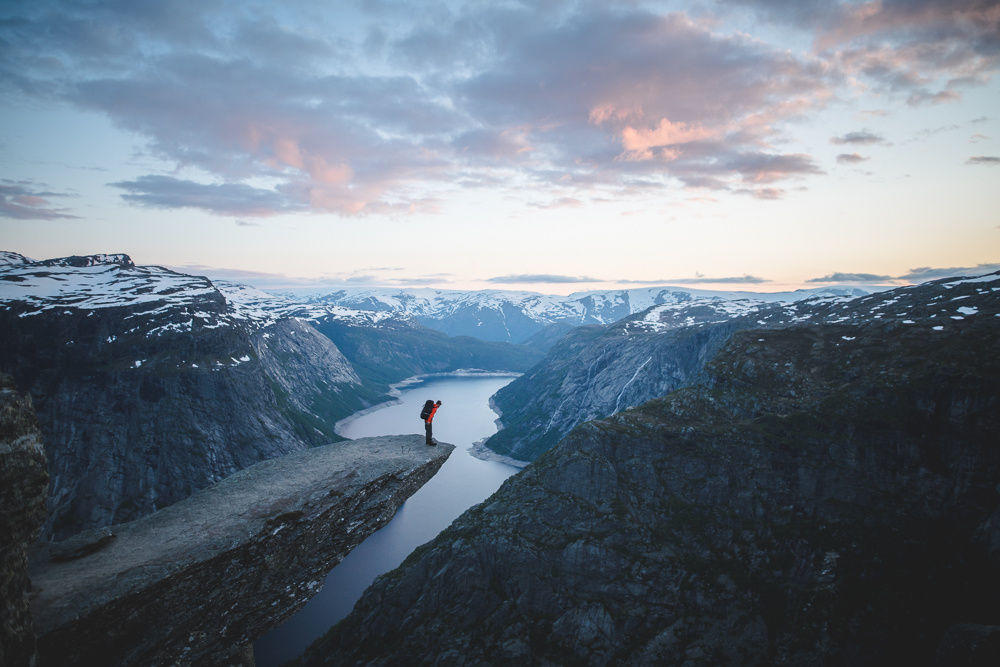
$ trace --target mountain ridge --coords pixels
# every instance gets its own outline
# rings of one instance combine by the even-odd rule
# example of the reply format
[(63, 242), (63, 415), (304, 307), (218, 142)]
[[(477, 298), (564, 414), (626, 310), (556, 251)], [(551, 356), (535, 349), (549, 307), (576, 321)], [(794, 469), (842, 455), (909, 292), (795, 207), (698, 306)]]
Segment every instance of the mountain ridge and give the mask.
[(700, 380), (703, 367), (736, 330), (790, 326), (797, 323), (826, 321), (832, 323), (886, 318), (902, 323), (919, 314), (923, 319), (961, 317), (961, 302), (948, 312), (932, 312), (918, 300), (943, 300), (952, 289), (966, 293), (959, 300), (978, 296), (977, 288), (989, 293), (988, 283), (1000, 281), (1000, 274), (987, 274), (981, 277), (949, 278), (857, 297), (819, 296), (796, 302), (758, 305), (736, 302), (709, 304), (655, 306), (606, 326), (580, 327), (569, 332), (549, 350), (545, 359), (501, 390), (492, 399), (499, 410), (501, 429), (487, 440), (484, 446), (499, 454), (530, 462), (568, 433), (576, 425), (591, 419), (602, 418)]

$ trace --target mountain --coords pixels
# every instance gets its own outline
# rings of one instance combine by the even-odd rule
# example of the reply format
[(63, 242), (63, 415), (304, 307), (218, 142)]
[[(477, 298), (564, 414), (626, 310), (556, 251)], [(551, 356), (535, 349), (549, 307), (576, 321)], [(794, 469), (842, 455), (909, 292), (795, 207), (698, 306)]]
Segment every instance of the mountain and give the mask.
[(286, 291), (281, 293), (313, 305), (336, 305), (356, 311), (384, 314), (411, 321), (453, 336), (470, 336), (484, 340), (524, 343), (550, 325), (575, 326), (590, 324), (608, 324), (656, 305), (715, 306), (724, 303), (733, 303), (734, 307), (800, 300), (812, 296), (835, 295), (860, 295), (868, 292), (854, 287), (833, 287), (775, 293), (727, 292), (668, 287), (650, 287), (637, 289), (580, 292), (566, 296), (537, 294), (533, 292), (490, 290), (472, 291), (376, 288), (334, 290), (329, 292), (303, 291)]
[(608, 418), (580, 425), (532, 464), (368, 589), (349, 616), (309, 649), (300, 664), (391, 664), (426, 661), (448, 664), (995, 664), (1000, 656), (1000, 494), (1000, 273), (978, 278), (942, 281), (848, 302), (802, 306), (779, 327), (736, 331), (706, 368), (703, 381)]
[(389, 385), (414, 376), (460, 370), (507, 371), (525, 371), (541, 360), (542, 352), (531, 346), (481, 340), (467, 336), (451, 336), (407, 321), (385, 320), (377, 327), (359, 325), (353, 322), (333, 317), (321, 317), (311, 322), (313, 327), (331, 340), (351, 361), (361, 379), (379, 391), (388, 391)]
[(337, 347), (308, 324), (257, 305), (249, 292), (154, 266), (136, 266), (126, 254), (78, 256), (33, 262), (10, 262), (0, 269), (0, 370), (9, 373), (18, 387), (32, 396), (43, 433), (51, 478), (44, 537), (61, 539), (85, 528), (130, 520), (172, 503), (240, 469), (264, 459), (340, 439), (332, 428), (337, 420), (386, 397), (365, 384)]
[(18, 253), (9, 251), (0, 251), (0, 267), (23, 264), (34, 261)]
[(841, 321), (878, 317), (904, 317), (902, 303), (908, 303), (909, 287), (859, 297), (839, 290), (811, 294), (808, 298), (790, 303), (760, 303), (751, 299), (702, 301), (681, 300), (660, 304), (604, 327), (584, 327), (572, 331), (551, 348), (542, 362), (501, 390), (491, 400), (500, 415), (501, 429), (484, 446), (506, 456), (531, 461), (584, 421), (606, 417), (699, 380), (704, 366), (738, 329), (786, 326), (800, 322)]
[(215, 280), (215, 284), (225, 294), (227, 301), (259, 318), (295, 318), (306, 322), (333, 342), (347, 357), (365, 385), (378, 392), (388, 392), (390, 385), (414, 376), (467, 369), (491, 371), (524, 371), (539, 361), (544, 354), (537, 346), (488, 341), (468, 336), (452, 336), (424, 326), (395, 312), (386, 310), (362, 310), (322, 301), (309, 301), (282, 294), (273, 294), (240, 284)]

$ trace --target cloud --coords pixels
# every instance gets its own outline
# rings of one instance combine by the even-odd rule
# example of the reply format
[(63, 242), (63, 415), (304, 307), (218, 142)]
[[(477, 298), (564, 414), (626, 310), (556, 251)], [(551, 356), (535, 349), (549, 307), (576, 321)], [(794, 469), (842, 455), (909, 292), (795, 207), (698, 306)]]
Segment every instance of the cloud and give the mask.
[(249, 227), (253, 227), (260, 226), (260, 223), (256, 222), (239, 219), (234, 221), (237, 226)]
[(279, 191), (256, 188), (239, 183), (205, 184), (158, 175), (146, 175), (131, 181), (113, 182), (108, 185), (128, 191), (120, 197), (129, 203), (154, 208), (194, 208), (221, 215), (264, 216), (286, 211), (301, 209), (301, 205)]
[[(780, 151), (790, 124), (833, 100), (840, 76), (815, 57), (801, 57), (740, 33), (726, 33), (682, 13), (657, 13), (636, 5), (589, 3), (466, 5), (422, 4), (419, 11), (402, 3), (344, 3), (338, 12), (318, 13), (299, 5), (243, 11), (214, 0), (179, 12), (168, 3), (154, 7), (38, 2), (15, 8), (0, 28), (6, 59), (0, 77), (9, 90), (103, 114), (117, 126), (142, 138), (149, 153), (180, 168), (197, 167), (216, 185), (151, 183), (152, 174), (119, 183), (132, 203), (162, 207), (193, 207), (219, 214), (266, 215), (290, 211), (334, 212), (343, 215), (431, 212), (455, 183), (543, 193), (562, 188), (567, 202), (599, 189), (620, 198), (678, 185), (736, 192), (750, 184), (798, 179), (822, 173), (810, 156)], [(277, 183), (271, 191), (255, 186), (261, 182)]]
[(600, 279), (584, 276), (575, 276), (552, 274), (517, 274), (515, 275), (497, 276), (486, 279), (486, 282), (511, 284), (518, 283), (551, 283), (555, 284), (574, 283), (588, 283), (605, 282)]
[(909, 272), (898, 277), (900, 280), (904, 280), (912, 282), (923, 282), (943, 278), (959, 276), (969, 276), (980, 275), (1000, 271), (1000, 263), (983, 263), (970, 267), (957, 267), (941, 268), (923, 267), (912, 269)]
[(830, 142), (837, 145), (865, 145), (882, 144), (886, 143), (885, 139), (881, 136), (866, 130), (862, 130), (848, 133), (841, 136), (831, 137)]
[(813, 283), (841, 283), (860, 282), (865, 283), (886, 281), (895, 279), (892, 276), (866, 273), (855, 273), (835, 272), (822, 277), (808, 279), (806, 282)]
[(52, 208), (50, 198), (70, 197), (75, 195), (44, 190), (44, 184), (39, 184), (26, 180), (17, 181), (3, 178), (0, 182), (0, 217), (24, 220), (43, 220), (76, 219), (80, 217), (70, 213), (64, 208)]
[(855, 152), (855, 153), (837, 155), (836, 159), (838, 163), (849, 164), (857, 164), (868, 160), (869, 158), (860, 154)]
[(863, 273), (834, 272), (822, 277), (813, 278), (805, 281), (811, 283), (841, 283), (860, 282), (864, 283), (890, 281), (902, 281), (916, 283), (951, 277), (988, 274), (1000, 270), (1000, 263), (984, 263), (971, 267), (955, 267), (941, 268), (923, 267), (912, 269), (907, 273), (897, 276)]
[(975, 165), (996, 165), (1000, 164), (1000, 157), (996, 156), (972, 156), (966, 162), (966, 164)]
[(812, 35), (814, 53), (846, 75), (864, 82), (878, 92), (903, 98), (910, 105), (934, 104), (960, 100), (959, 88), (985, 85), (995, 73), (1000, 62), (1000, 16), (994, 0), (880, 0), (876, 2), (805, 0), (719, 0), (725, 4), (742, 5), (775, 22), (802, 28)]
[(210, 0), (180, 10), (172, 3), (12, 3), (0, 25), (4, 53), (0, 84), (7, 91), (98, 113), (142, 140), (144, 151), (178, 168), (196, 168), (206, 183), (151, 183), (152, 174), (119, 183), (133, 204), (200, 209), (223, 215), (262, 216), (288, 212), (390, 215), (435, 212), (454, 188), (493, 188), (532, 202), (558, 193), (567, 204), (601, 195), (622, 199), (682, 186), (773, 199), (798, 182), (824, 174), (812, 155), (791, 151), (798, 125), (850, 89), (870, 87), (914, 104), (955, 100), (968, 87), (983, 85), (997, 68), (997, 20), (987, 0), (850, 2), (731, 0), (813, 39), (813, 50), (803, 52), (728, 28), (704, 12), (667, 12), (651, 2), (446, 3), (344, 2), (328, 12), (301, 3), (249, 6)]

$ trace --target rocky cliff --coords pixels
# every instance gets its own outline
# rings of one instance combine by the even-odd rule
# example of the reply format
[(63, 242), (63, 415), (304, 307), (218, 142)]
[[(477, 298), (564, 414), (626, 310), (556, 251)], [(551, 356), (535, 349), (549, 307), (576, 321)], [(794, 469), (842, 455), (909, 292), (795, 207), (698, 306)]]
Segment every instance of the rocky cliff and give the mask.
[(336, 420), (382, 399), (382, 394), (365, 386), (335, 345), (304, 323), (234, 303), (205, 278), (180, 274), (158, 267), (136, 267), (126, 255), (101, 255), (11, 264), (0, 271), (0, 369), (11, 374), (20, 388), (32, 395), (44, 437), (52, 481), (44, 537), (62, 539), (79, 530), (131, 520), (172, 503), (240, 469), (264, 459), (340, 439), (332, 430)]
[(241, 655), (252, 640), (293, 613), (320, 588), (325, 573), (370, 534), (389, 521), (400, 504), (435, 474), (454, 448), (450, 445), (427, 447), (419, 435), (359, 439), (311, 449), (258, 463), (169, 507), (135, 521), (73, 538), (67, 543), (44, 544), (33, 554), (31, 575), (35, 590), (31, 604), (39, 637), (40, 665), (93, 665), (225, 664)]
[(533, 464), (374, 584), (347, 618), (309, 649), (302, 664), (778, 664), (996, 664), (1000, 656), (1000, 361), (1000, 275), (915, 288), (845, 308), (841, 317), (809, 315), (778, 329), (736, 332), (706, 369), (705, 381), (605, 419), (580, 425)]
[(35, 652), (35, 635), (28, 607), (29, 582), (26, 555), (28, 546), (37, 536), (45, 517), (45, 503), (48, 480), (43, 446), (30, 399), (17, 392), (8, 376), (0, 374), (0, 664), (15, 667), (32, 664)]
[[(527, 461), (534, 460), (581, 422), (608, 416), (699, 380), (704, 366), (735, 331), (765, 327), (778, 328), (805, 322), (859, 322), (869, 319), (911, 320), (914, 313), (939, 317), (950, 323), (952, 316), (962, 316), (952, 298), (980, 298), (972, 285), (982, 287), (988, 283), (972, 283), (946, 287), (948, 279), (916, 287), (907, 287), (859, 297), (850, 294), (813, 296), (793, 303), (768, 304), (751, 301), (678, 302), (658, 305), (609, 326), (575, 329), (552, 347), (541, 362), (492, 397), (502, 428), (484, 444), (500, 454)], [(1000, 276), (993, 275), (992, 282), (1000, 286)]]

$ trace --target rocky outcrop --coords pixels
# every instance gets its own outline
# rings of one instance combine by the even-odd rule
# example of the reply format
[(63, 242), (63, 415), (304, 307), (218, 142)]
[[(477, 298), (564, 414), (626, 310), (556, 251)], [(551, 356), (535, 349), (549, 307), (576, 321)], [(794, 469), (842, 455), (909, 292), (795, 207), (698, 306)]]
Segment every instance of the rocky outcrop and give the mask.
[(8, 376), (0, 374), (0, 664), (15, 667), (32, 664), (35, 652), (35, 636), (28, 606), (28, 591), (27, 548), (37, 535), (45, 517), (45, 502), (48, 480), (42, 443), (30, 399), (17, 392)]
[(949, 325), (963, 317), (961, 300), (972, 299), (967, 308), (975, 305), (995, 285), (1000, 285), (1000, 275), (994, 274), (950, 285), (956, 278), (854, 298), (851, 294), (820, 296), (782, 305), (732, 301), (704, 303), (658, 305), (606, 327), (581, 327), (569, 333), (551, 348), (544, 359), (519, 378), (496, 393), (493, 400), (500, 414), (501, 429), (484, 444), (496, 453), (527, 461), (534, 460), (582, 422), (608, 416), (701, 380), (703, 368), (735, 331), (762, 328), (781, 328), (805, 322), (822, 323), (862, 322), (873, 318), (929, 328), (943, 322)]
[(168, 505), (235, 472), (264, 459), (339, 440), (333, 429), (335, 421), (385, 398), (382, 393), (365, 386), (336, 346), (305, 323), (235, 306), (205, 278), (180, 274), (157, 267), (135, 267), (126, 255), (97, 255), (15, 264), (0, 272), (0, 369), (10, 373), (19, 387), (32, 396), (42, 431), (52, 480), (44, 539), (63, 539), (80, 530), (132, 520)]
[[(40, 640), (40, 665), (91, 665), (225, 664), (239, 661), (253, 639), (294, 612), (318, 590), (325, 574), (363, 539), (389, 521), (400, 504), (436, 473), (453, 449), (451, 445), (425, 446), (422, 436), (389, 436), (355, 440), (311, 449), (256, 464), (165, 509), (132, 522), (110, 527), (111, 540), (105, 532), (78, 536), (68, 549), (43, 544), (31, 557), (35, 593), (31, 604)], [(91, 554), (65, 560), (89, 542), (99, 543)]]
[(600, 421), (580, 425), (552, 449), (369, 588), (348, 617), (309, 649), (302, 664), (756, 664), (951, 664), (955, 658), (996, 665), (1000, 590), (1000, 298), (994, 278), (911, 289), (866, 303), (868, 318), (798, 322), (779, 329), (737, 332), (706, 369), (706, 381)]

